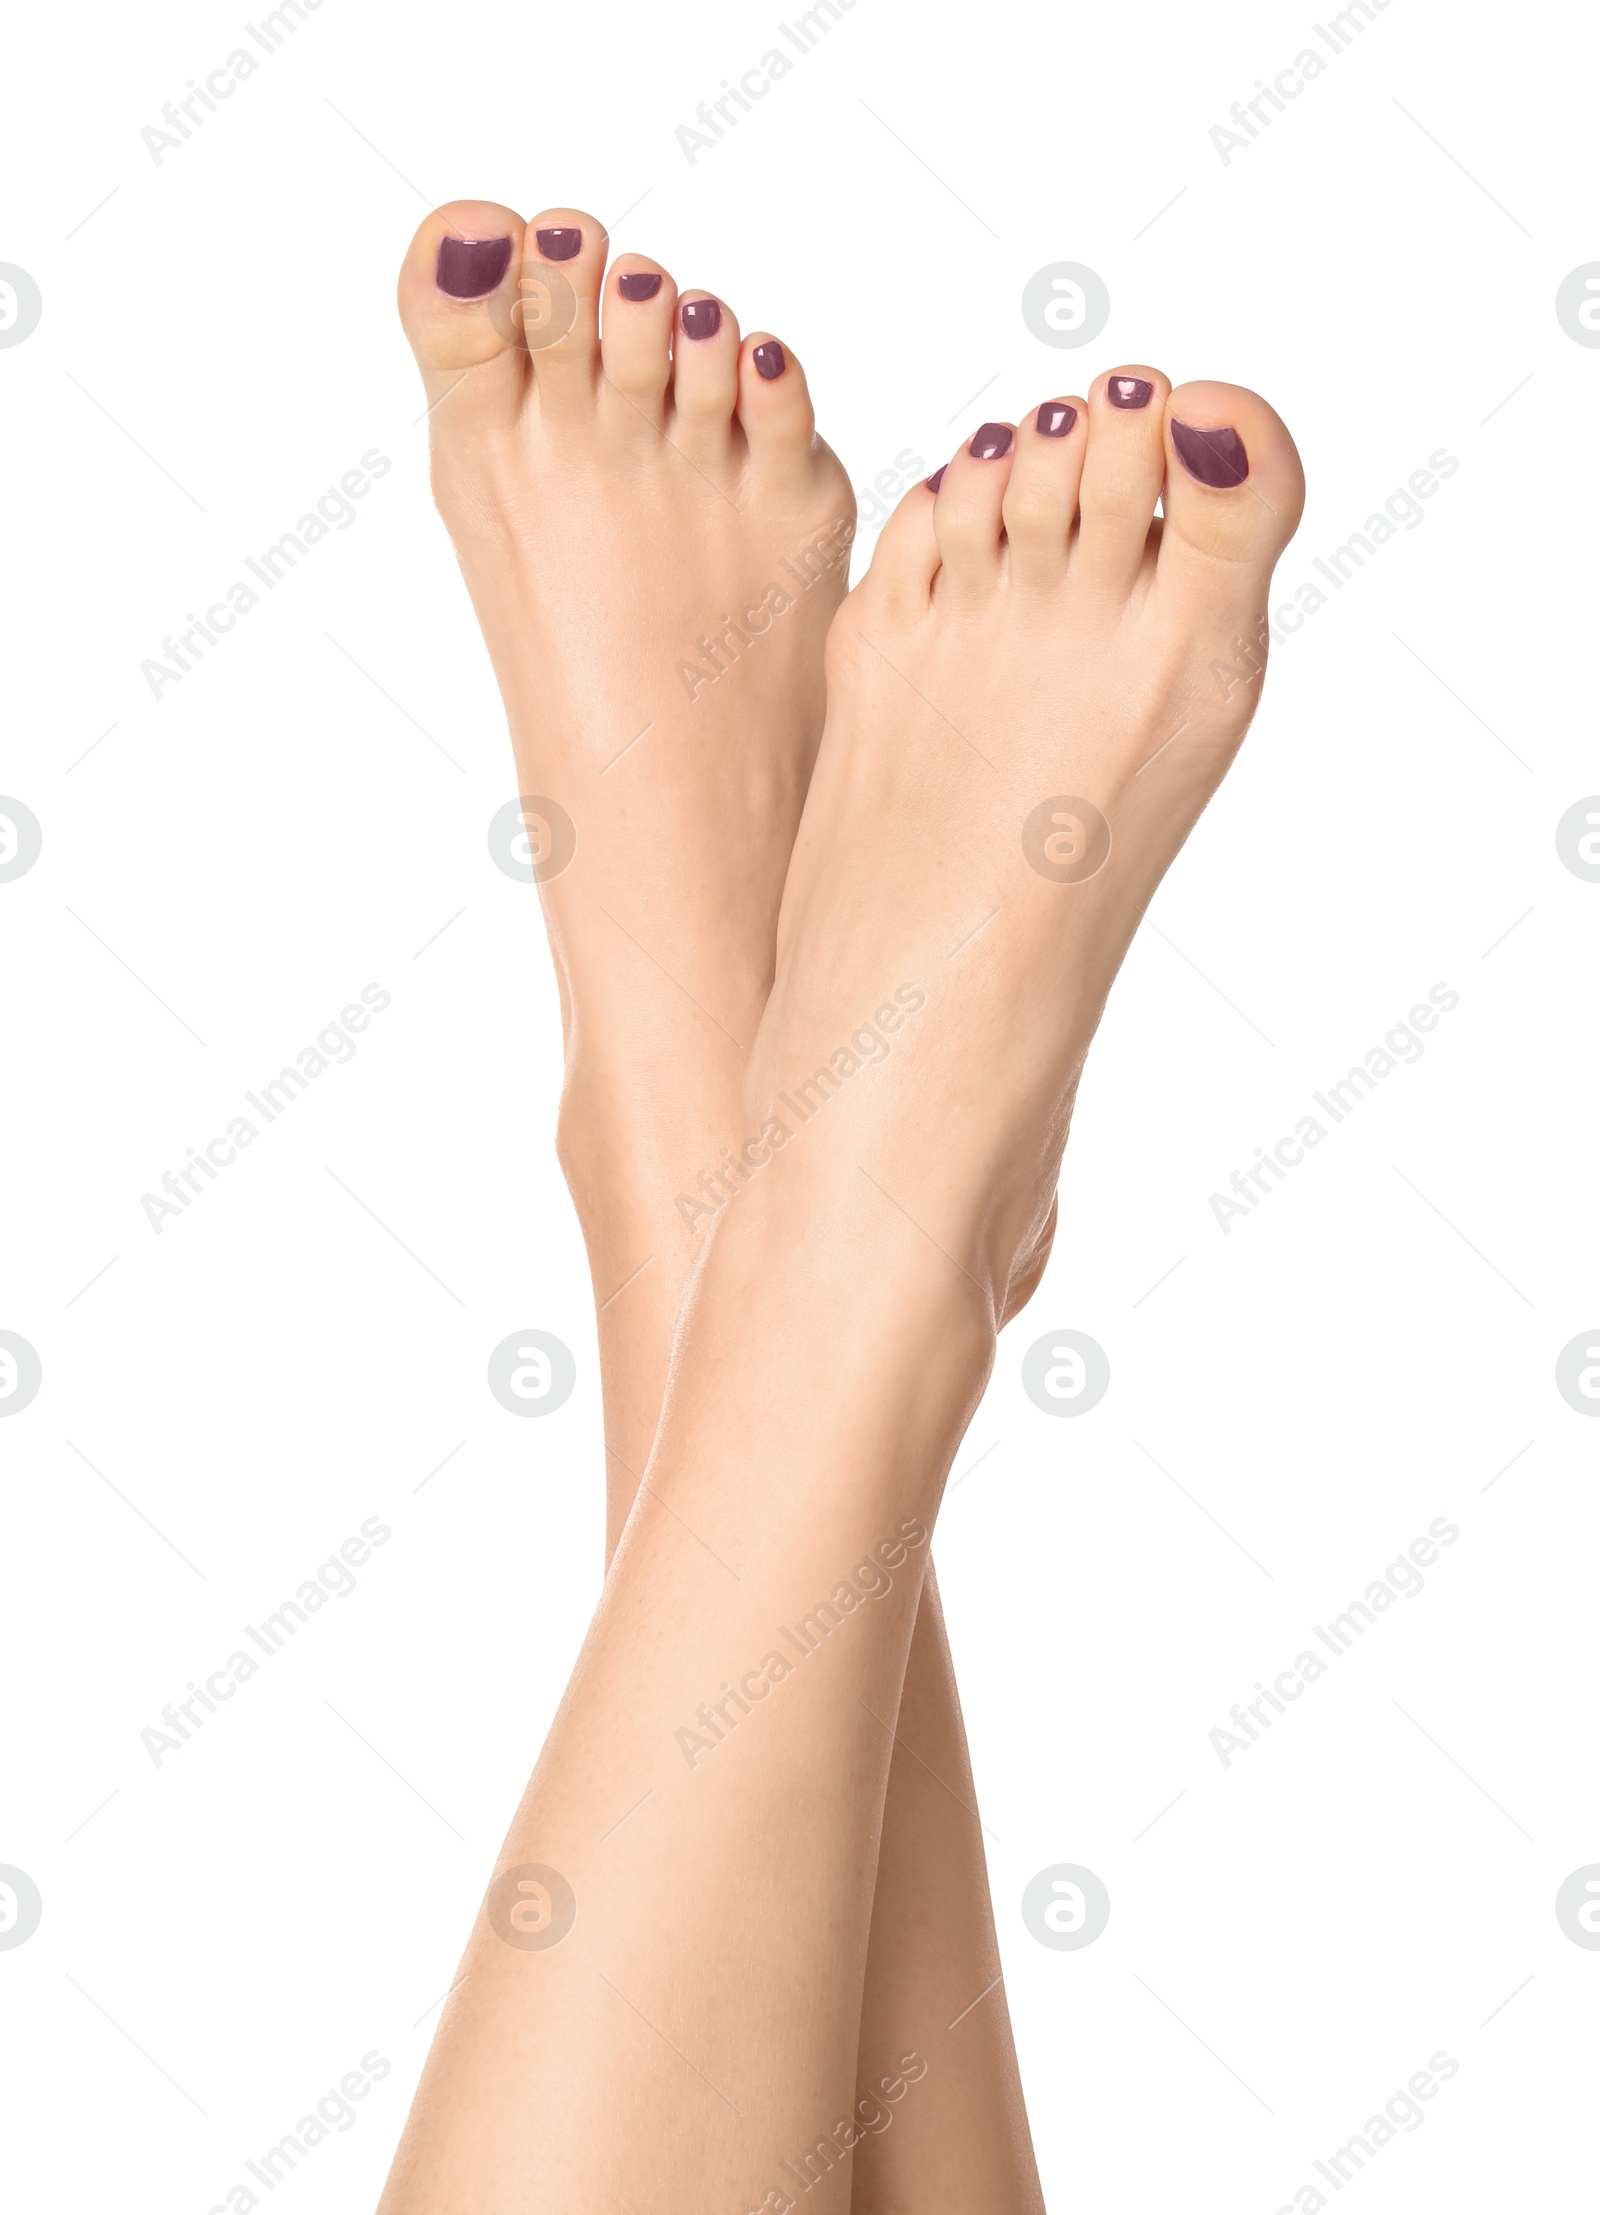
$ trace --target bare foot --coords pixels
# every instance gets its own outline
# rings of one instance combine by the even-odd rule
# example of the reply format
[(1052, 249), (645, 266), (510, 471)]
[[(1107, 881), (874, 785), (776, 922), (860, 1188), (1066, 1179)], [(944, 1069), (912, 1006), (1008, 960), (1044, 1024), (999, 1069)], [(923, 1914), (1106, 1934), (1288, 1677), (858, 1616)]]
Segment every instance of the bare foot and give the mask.
[(605, 229), (582, 210), (550, 209), (528, 224), (504, 206), (460, 200), (437, 211), (419, 228), (400, 273), (399, 306), (430, 400), (433, 481), (506, 701), (521, 794), (555, 804), (529, 825), (562, 992), (568, 1066), (559, 1139), (602, 1302), (637, 1271), (637, 1287), (601, 1315), (602, 1365), (630, 1380), (609, 1408), (614, 1538), (654, 1431), (672, 1315), (694, 1242), (675, 1204), (738, 1138), (741, 1071), (768, 991), (780, 892), (823, 720), (822, 640), (845, 589), (854, 504), (844, 470), (817, 437), (803, 370), (789, 345), (765, 332), (742, 337), (730, 307), (631, 253), (608, 267)]
[[(1047, 402), (1019, 428), (987, 424), (934, 478), (904, 498), (829, 636), (829, 717), (783, 901), (776, 986), (746, 1086), (746, 1122), (757, 1131), (775, 1114), (793, 1127), (782, 1158), (819, 1154), (887, 1228), (975, 1277), (999, 1321), (1026, 1297), (1048, 1241), (1056, 1176), (1078, 1074), (1107, 992), (1147, 902), (1233, 758), (1260, 697), (1269, 577), (1302, 512), (1303, 480), (1293, 441), (1270, 406), (1247, 390), (1206, 382), (1172, 390), (1157, 370), (1128, 367), (1097, 379), (1088, 398)], [(846, 1016), (880, 1036), (835, 1034)], [(826, 1142), (804, 1127), (818, 1114), (833, 1134)]]
[[(842, 594), (852, 505), (843, 472), (815, 438), (802, 373), (785, 346), (762, 334), (741, 343), (728, 310), (631, 255), (607, 272), (601, 227), (579, 211), (553, 210), (531, 225), (494, 206), (457, 202), (424, 224), (405, 262), (400, 304), (431, 398), (435, 488), (494, 656), (517, 747), (520, 790), (568, 811), (578, 831), (576, 858), (543, 888), (564, 987), (570, 1063), (560, 1139), (597, 1282), (608, 1449), (608, 1541), (621, 1531), (656, 1428), (678, 1295), (705, 1229), (734, 1188), (722, 1149), (740, 1141), (743, 1062), (768, 991), (782, 882), (822, 724), (822, 641)], [(936, 1602), (920, 1612), (900, 1730), (917, 1740), (883, 1831), (891, 1890), (868, 1981), (884, 1991), (861, 2067), (912, 2049), (934, 2011), (918, 2005), (907, 2031), (904, 1962), (931, 1915), (945, 1928), (944, 1971), (960, 1990), (940, 2021), (993, 1979), (996, 1951), (959, 1712)], [(948, 2089), (918, 2163), (956, 2192), (982, 2177), (990, 2206), (1029, 2215), (1040, 2205), (1003, 1998), (995, 1996), (962, 2038), (960, 2100)], [(887, 2203), (938, 2204), (897, 2173), (902, 2132), (877, 2163)]]
[[(503, 206), (460, 201), (435, 212), (418, 231), (400, 274), (400, 309), (431, 403), (433, 480), (505, 697), (523, 793), (555, 800), (576, 827), (576, 857), (544, 886), (576, 1052), (606, 1054), (608, 1081), (648, 1086), (662, 1039), (702, 1030), (727, 1062), (750, 1043), (767, 987), (778, 898), (823, 718), (821, 642), (844, 590), (854, 503), (842, 467), (816, 436), (804, 373), (790, 346), (767, 333), (742, 338), (731, 308), (701, 290), (682, 293), (659, 265), (630, 253), (608, 268), (605, 229), (581, 210), (550, 209), (528, 225)], [(583, 1023), (587, 995), (627, 997), (630, 1021)]]

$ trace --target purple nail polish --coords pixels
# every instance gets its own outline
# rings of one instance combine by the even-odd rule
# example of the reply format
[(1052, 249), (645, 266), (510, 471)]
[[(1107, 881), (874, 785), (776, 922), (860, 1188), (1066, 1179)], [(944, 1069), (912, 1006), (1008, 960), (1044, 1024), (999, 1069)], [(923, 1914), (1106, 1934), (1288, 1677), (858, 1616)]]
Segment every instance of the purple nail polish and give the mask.
[(712, 297), (681, 302), (679, 312), (682, 329), (688, 338), (698, 340), (710, 339), (721, 328), (722, 316), (720, 304)]
[(541, 253), (551, 262), (561, 262), (575, 258), (581, 249), (583, 238), (581, 228), (553, 226), (536, 229), (536, 240)]
[(495, 291), (513, 256), (510, 236), (479, 240), (446, 236), (440, 240), (436, 269), (436, 285), (448, 295), (460, 299), (477, 299)]
[(655, 298), (660, 292), (663, 280), (661, 274), (656, 272), (622, 273), (617, 279), (620, 296), (630, 301), (641, 302)]
[(927, 489), (932, 493), (937, 495), (947, 470), (948, 464), (939, 467), (926, 481)]
[(1242, 483), (1248, 475), (1249, 466), (1245, 448), (1236, 431), (1229, 427), (1203, 431), (1173, 419), (1170, 426), (1175, 450), (1188, 473), (1206, 486), (1223, 489)]
[(1064, 437), (1070, 432), (1077, 418), (1077, 410), (1069, 404), (1058, 402), (1046, 402), (1039, 407), (1036, 417), (1036, 428), (1039, 435), (1051, 438)]
[(1112, 406), (1124, 410), (1139, 410), (1149, 404), (1153, 394), (1153, 384), (1149, 381), (1132, 377), (1115, 377), (1108, 380), (1107, 396)]
[(975, 458), (986, 460), (1000, 458), (1009, 453), (1014, 435), (1010, 426), (998, 423), (985, 423), (974, 435), (969, 445), (969, 453)]
[(752, 358), (759, 375), (767, 381), (774, 380), (783, 374), (787, 366), (786, 352), (779, 341), (764, 342), (753, 350)]

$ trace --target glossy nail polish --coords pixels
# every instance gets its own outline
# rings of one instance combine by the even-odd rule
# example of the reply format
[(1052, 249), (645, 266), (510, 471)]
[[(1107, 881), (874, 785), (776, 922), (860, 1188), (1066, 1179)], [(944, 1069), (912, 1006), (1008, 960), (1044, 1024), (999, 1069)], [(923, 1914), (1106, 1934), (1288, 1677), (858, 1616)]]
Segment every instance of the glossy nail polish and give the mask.
[(985, 423), (974, 435), (969, 444), (969, 452), (972, 457), (983, 460), (1001, 458), (1009, 452), (1013, 441), (1013, 433), (1010, 426), (998, 423)]
[(510, 263), (513, 243), (509, 236), (483, 240), (447, 237), (440, 240), (436, 268), (436, 285), (448, 295), (460, 299), (477, 299), (494, 291)]
[(1206, 486), (1220, 489), (1232, 487), (1245, 481), (1249, 468), (1246, 450), (1236, 431), (1229, 427), (1204, 431), (1173, 419), (1170, 425), (1174, 448), (1188, 473)]
[(1052, 438), (1064, 437), (1070, 432), (1077, 418), (1077, 410), (1069, 404), (1060, 402), (1046, 402), (1039, 407), (1036, 417), (1036, 429), (1040, 436)]
[(535, 235), (540, 252), (551, 262), (563, 262), (574, 258), (581, 250), (583, 235), (580, 228), (551, 226), (537, 229)]
[(618, 289), (621, 297), (630, 301), (639, 302), (650, 300), (659, 294), (663, 280), (660, 273), (653, 272), (621, 273), (618, 278)]
[(931, 493), (937, 495), (947, 470), (948, 464), (940, 466), (926, 481), (927, 487)]
[(753, 350), (752, 358), (759, 375), (770, 382), (781, 376), (787, 367), (787, 358), (782, 343), (775, 341), (766, 341)]
[(710, 339), (721, 328), (722, 316), (720, 304), (713, 298), (703, 298), (680, 303), (679, 316), (682, 329), (688, 338), (698, 340)]
[(1149, 381), (1132, 377), (1114, 377), (1108, 381), (1107, 396), (1112, 406), (1124, 410), (1139, 410), (1149, 404), (1153, 393), (1153, 384)]

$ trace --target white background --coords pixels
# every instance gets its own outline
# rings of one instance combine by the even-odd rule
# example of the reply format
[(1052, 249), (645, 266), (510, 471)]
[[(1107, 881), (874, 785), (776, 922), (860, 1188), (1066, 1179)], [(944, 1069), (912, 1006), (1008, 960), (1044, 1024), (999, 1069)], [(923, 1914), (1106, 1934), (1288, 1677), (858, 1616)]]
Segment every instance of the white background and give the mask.
[[(12, 33), (0, 255), (38, 280), (44, 320), (4, 353), (8, 734), (0, 783), (43, 823), (42, 860), (0, 891), (9, 1131), (1, 1322), (39, 1349), (43, 1389), (0, 1433), (8, 1617), (1, 1856), (40, 1886), (42, 1927), (0, 1960), (0, 2076), (18, 2207), (205, 2215), (364, 2053), (392, 2071), (275, 2196), (304, 2215), (372, 2204), (469, 1917), (597, 1593), (602, 1489), (592, 1319), (579, 1239), (552, 1154), (558, 1012), (532, 896), (490, 865), (485, 827), (514, 789), (498, 698), (426, 481), (420, 393), (392, 308), (394, 267), (428, 204), (461, 194), (577, 206), (795, 344), (854, 483), (1127, 359), (1258, 386), (1297, 433), (1311, 492), (1279, 601), (1440, 447), (1460, 471), (1280, 653), (1247, 751), (1156, 901), (1089, 1063), (1046, 1283), (1004, 1342), (937, 1545), (986, 1820), (1010, 2003), (1052, 2205), (1274, 2212), (1433, 2053), (1461, 2070), (1354, 2187), (1367, 2210), (1572, 2204), (1592, 2096), (1599, 1961), (1557, 1928), (1556, 1885), (1600, 1854), (1593, 1576), (1599, 1431), (1555, 1391), (1558, 1350), (1598, 1322), (1592, 1101), (1597, 887), (1560, 865), (1555, 822), (1600, 783), (1592, 677), (1595, 353), (1557, 325), (1557, 283), (1600, 252), (1592, 192), (1592, 51), (1572, 11), (1481, 14), (1399, 0), (1227, 166), (1207, 134), (1311, 40), (1312, 12), (1265, 5), (935, 9), (863, 0), (761, 105), (691, 167), (673, 131), (772, 44), (779, 16), (754, 7), (405, 10), (329, 0), (230, 102), (157, 166), (139, 132), (241, 40), (228, 7), (32, 11)], [(358, 510), (191, 675), (153, 701), (139, 667), (371, 447), (393, 462)], [(1440, 1515), (1460, 1540), (1271, 1733), (1224, 1770), (1207, 1736)], [(370, 1516), (393, 1532), (357, 1581), (159, 1770), (139, 1737)], [(1225, 1237), (1209, 1200), (1438, 982), (1460, 1006), (1325, 1144)], [(370, 981), (393, 995), (358, 1046), (157, 1236), (139, 1204)], [(574, 1347), (578, 1389), (546, 1422), (518, 1422), (485, 1389), (489, 1349), (532, 1325)], [(1056, 259), (1101, 272), (1113, 314), (1087, 356), (1049, 352), (1021, 322), (1023, 283)], [(1087, 1952), (1049, 1952), (1021, 1924), (1023, 1885), (1056, 1862), (1086, 1863), (1110, 1888), (1111, 1926)], [(1081, 1420), (1053, 1421), (1018, 1386), (1026, 1346), (1068, 1326), (1107, 1348), (1112, 1388)]]

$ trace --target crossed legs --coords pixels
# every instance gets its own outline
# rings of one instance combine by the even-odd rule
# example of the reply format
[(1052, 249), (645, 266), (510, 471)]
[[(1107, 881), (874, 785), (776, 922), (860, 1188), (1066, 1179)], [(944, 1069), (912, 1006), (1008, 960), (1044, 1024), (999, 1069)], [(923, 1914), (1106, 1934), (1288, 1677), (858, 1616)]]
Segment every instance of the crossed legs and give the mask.
[[(1299, 514), (1299, 468), (1284, 428), (1255, 395), (1121, 371), (1022, 426), (989, 425), (890, 521), (869, 576), (839, 614), (850, 499), (788, 349), (633, 255), (612, 267), (592, 218), (457, 203), (423, 225), (401, 276), (401, 307), (434, 407), (435, 483), (504, 691), (523, 792), (556, 796), (578, 827), (577, 857), (543, 888), (568, 1037), (560, 1151), (586, 1233), (600, 1316), (612, 1561), (601, 1606), (499, 1864), (561, 1871), (577, 1915), (558, 1947), (522, 1949), (479, 1918), (384, 2201), (386, 2215), (500, 2207), (784, 2208), (1040, 2208), (1001, 1991), (955, 2022), (998, 1970), (961, 1725), (926, 1550), (942, 1483), (991, 1361), (996, 1325), (1024, 1299), (1048, 1249), (1054, 1177), (1083, 1053), (1141, 908), (1230, 760), (1255, 704), (1266, 579)], [(822, 635), (829, 633), (828, 729), (820, 757)]]

